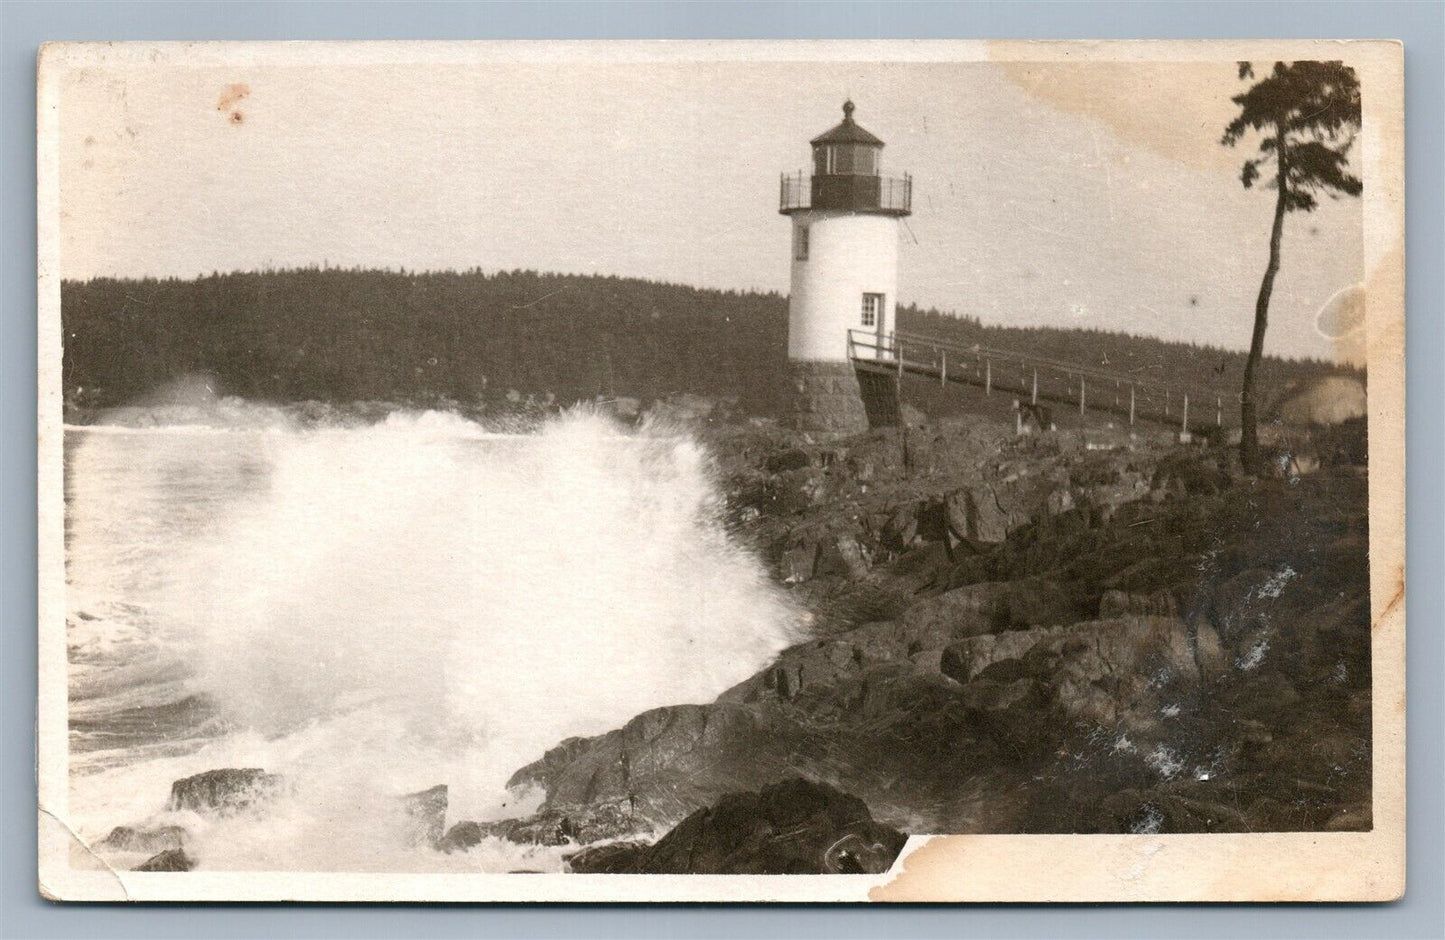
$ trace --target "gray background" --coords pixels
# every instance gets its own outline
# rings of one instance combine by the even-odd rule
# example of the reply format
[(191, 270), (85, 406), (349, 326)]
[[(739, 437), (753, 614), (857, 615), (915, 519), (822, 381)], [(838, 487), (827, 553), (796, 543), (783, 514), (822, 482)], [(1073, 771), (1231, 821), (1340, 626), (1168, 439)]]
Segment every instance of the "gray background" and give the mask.
[[(1442, 804), (1442, 573), (1442, 430), (1442, 304), (1442, 165), (1444, 3), (1437, 2), (1075, 3), (421, 3), (33, 3), (0, 1), (0, 161), (5, 193), (0, 276), (0, 592), (4, 644), (0, 654), (0, 725), (5, 757), (0, 766), (0, 937), (321, 937), (466, 936), (733, 937), (737, 936), (1220, 937), (1445, 937)], [(1383, 906), (927, 907), (900, 908), (453, 906), (65, 906), (46, 903), (36, 895), (34, 748), (35, 674), (35, 323), (34, 54), (39, 42), (55, 39), (718, 38), (1260, 38), (1399, 38), (1406, 43), (1407, 131), (1408, 385), (1409, 885), (1405, 901)]]

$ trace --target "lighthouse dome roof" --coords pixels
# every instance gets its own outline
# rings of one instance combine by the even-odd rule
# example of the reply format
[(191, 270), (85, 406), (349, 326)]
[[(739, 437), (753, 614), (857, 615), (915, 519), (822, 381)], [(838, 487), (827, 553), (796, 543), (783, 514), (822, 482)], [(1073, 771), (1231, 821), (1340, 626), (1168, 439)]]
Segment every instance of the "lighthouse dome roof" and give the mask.
[(844, 120), (826, 132), (812, 139), (810, 143), (815, 146), (823, 144), (838, 143), (863, 144), (880, 147), (884, 145), (883, 141), (856, 123), (853, 119), (854, 104), (849, 100), (843, 104)]

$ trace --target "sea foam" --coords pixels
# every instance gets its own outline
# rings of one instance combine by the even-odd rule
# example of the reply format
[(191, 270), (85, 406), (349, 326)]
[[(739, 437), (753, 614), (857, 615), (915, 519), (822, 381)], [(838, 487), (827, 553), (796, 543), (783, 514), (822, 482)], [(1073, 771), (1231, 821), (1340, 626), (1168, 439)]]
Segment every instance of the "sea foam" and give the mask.
[[(606, 732), (652, 706), (708, 701), (764, 666), (799, 634), (799, 617), (770, 582), (758, 559), (731, 542), (720, 519), (720, 493), (704, 449), (684, 432), (621, 428), (596, 414), (566, 414), (528, 435), (494, 434), (454, 414), (401, 412), (368, 427), (294, 429), (227, 435), (158, 434), (140, 448), (130, 436), (77, 434), (70, 499), (75, 596), (125, 602), (144, 612), (147, 633), (187, 674), (186, 691), (211, 703), (225, 731), (184, 754), (117, 764), (78, 781), (77, 806), (100, 831), (159, 809), (174, 778), (220, 766), (259, 766), (289, 778), (293, 794), (261, 820), (188, 821), (203, 838), (202, 865), (224, 867), (427, 867), (427, 857), (388, 837), (398, 795), (446, 782), (452, 790), (449, 821), (506, 817), (531, 808), (503, 787), (511, 773), (566, 737)], [(145, 516), (177, 512), (186, 523), (157, 526)]]

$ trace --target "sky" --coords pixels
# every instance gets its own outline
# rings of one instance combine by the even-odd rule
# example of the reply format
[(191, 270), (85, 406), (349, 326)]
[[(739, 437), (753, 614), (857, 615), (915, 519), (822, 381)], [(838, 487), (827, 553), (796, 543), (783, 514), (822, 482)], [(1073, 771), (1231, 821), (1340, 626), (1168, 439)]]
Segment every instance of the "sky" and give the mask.
[[(175, 275), (312, 265), (429, 269), (535, 270), (636, 276), (713, 288), (788, 291), (789, 222), (777, 213), (778, 173), (808, 167), (808, 139), (838, 123), (842, 101), (851, 96), (859, 123), (886, 141), (883, 172), (914, 176), (914, 214), (900, 225), (900, 301), (977, 317), (988, 324), (1094, 327), (1242, 349), (1248, 346), (1256, 295), (1267, 257), (1273, 193), (1240, 186), (1239, 166), (1258, 141), (1230, 150), (1218, 142), (1243, 85), (1232, 62), (586, 62), (282, 66), (104, 65), (67, 71), (60, 86), (61, 271), (64, 277)], [(1345, 198), (1287, 218), (1266, 350), (1275, 355), (1356, 358), (1332, 333), (1363, 271), (1361, 200)]]

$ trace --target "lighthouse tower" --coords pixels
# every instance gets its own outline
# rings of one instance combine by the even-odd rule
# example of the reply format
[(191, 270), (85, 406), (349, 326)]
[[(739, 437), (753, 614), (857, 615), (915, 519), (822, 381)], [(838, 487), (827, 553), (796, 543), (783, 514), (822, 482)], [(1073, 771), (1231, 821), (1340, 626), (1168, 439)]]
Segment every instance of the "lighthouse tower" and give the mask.
[(853, 121), (854, 103), (844, 102), (842, 123), (812, 140), (813, 172), (782, 175), (779, 212), (792, 218), (788, 353), (792, 386), (791, 421), (798, 430), (828, 434), (850, 434), (866, 429), (868, 422), (850, 354), (862, 358), (888, 358), (893, 355), (889, 338), (895, 327), (898, 245), (897, 220), (911, 213), (911, 177), (882, 177), (879, 167), (884, 142)]

